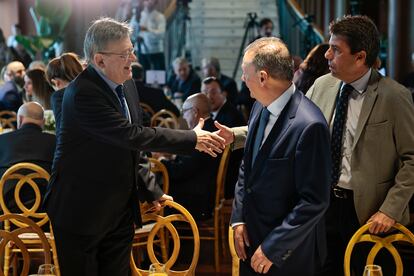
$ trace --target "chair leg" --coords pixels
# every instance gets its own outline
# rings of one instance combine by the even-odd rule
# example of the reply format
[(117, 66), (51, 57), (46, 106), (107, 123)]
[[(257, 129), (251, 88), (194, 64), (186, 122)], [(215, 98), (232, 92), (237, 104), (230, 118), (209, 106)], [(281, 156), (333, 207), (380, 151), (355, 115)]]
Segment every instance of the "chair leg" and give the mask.
[(10, 267), (10, 260), (11, 254), (11, 250), (9, 246), (9, 244), (8, 243), (5, 247), (4, 264), (4, 275), (8, 275)]
[(168, 259), (167, 246), (166, 232), (167, 232), (165, 228), (161, 228), (163, 229), (160, 229), (160, 243), (162, 258), (164, 264), (167, 263)]
[(220, 271), (220, 267), (219, 252), (220, 248), (219, 250), (219, 214), (217, 213), (215, 214), (214, 225), (214, 245), (215, 263), (215, 271), (218, 272)]
[(17, 254), (13, 254), (12, 260), (13, 266), (12, 264), (13, 270), (13, 274), (14, 276), (18, 276), (18, 256)]

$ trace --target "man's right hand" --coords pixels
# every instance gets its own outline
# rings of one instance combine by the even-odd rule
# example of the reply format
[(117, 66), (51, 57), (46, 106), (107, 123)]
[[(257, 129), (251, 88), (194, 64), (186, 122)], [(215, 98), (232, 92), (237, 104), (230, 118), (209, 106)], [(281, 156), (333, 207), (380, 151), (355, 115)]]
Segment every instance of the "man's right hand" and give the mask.
[(200, 118), (199, 124), (193, 129), (195, 132), (197, 136), (197, 143), (195, 148), (200, 151), (206, 152), (207, 153), (214, 157), (218, 156), (217, 155), (216, 153), (221, 153), (224, 148), (225, 148), (225, 143), (224, 145), (225, 140), (221, 137), (214, 133), (203, 130), (202, 129), (202, 128), (204, 124), (204, 120)]
[(214, 132), (216, 134), (224, 139), (226, 145), (233, 143), (234, 139), (234, 134), (230, 127), (226, 127), (228, 126), (223, 125), (216, 121), (214, 121), (215, 126), (219, 129), (218, 130)]
[(241, 224), (234, 227), (234, 239), (235, 249), (238, 256), (243, 261), (247, 259), (246, 251), (245, 248), (250, 246), (248, 236), (247, 229), (245, 224)]

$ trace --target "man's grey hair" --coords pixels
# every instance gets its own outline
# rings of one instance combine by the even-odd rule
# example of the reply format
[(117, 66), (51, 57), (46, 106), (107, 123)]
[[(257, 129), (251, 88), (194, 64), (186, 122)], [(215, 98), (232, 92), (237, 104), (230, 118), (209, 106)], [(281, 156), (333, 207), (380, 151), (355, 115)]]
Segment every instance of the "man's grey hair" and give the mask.
[(203, 58), (201, 62), (202, 66), (202, 67), (209, 66), (213, 66), (219, 74), (221, 72), (220, 63), (218, 58), (214, 57), (210, 57), (208, 58)]
[(257, 40), (248, 45), (243, 53), (251, 52), (250, 51), (254, 53), (254, 57), (252, 63), (255, 67), (256, 71), (263, 70), (267, 72), (272, 78), (281, 80), (285, 80), (292, 81), (294, 72), (293, 61), (288, 49), (284, 42), (278, 38), (274, 37), (265, 37)]
[(186, 58), (182, 57), (177, 57), (172, 63), (172, 64), (174, 68), (180, 66), (178, 65), (188, 64), (188, 62)]
[(93, 59), (94, 55), (97, 53), (105, 50), (109, 42), (118, 41), (125, 38), (129, 37), (131, 33), (131, 29), (127, 23), (119, 22), (114, 19), (105, 17), (94, 21), (87, 31), (84, 42), (84, 54), (87, 61), (89, 64)]

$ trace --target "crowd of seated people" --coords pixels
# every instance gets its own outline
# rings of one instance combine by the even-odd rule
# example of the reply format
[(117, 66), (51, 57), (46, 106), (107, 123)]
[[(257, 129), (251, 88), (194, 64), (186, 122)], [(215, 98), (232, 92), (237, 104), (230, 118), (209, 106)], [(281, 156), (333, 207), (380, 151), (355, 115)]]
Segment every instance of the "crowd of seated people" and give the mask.
[[(12, 61), (5, 65), (2, 74), (4, 82), (0, 87), (0, 111), (7, 110), (17, 112), (17, 130), (0, 136), (0, 176), (12, 165), (21, 162), (30, 162), (40, 165), (50, 173), (55, 152), (56, 136), (42, 131), (44, 126), (44, 111), (52, 109), (56, 120), (56, 135), (59, 137), (62, 105), (65, 89), (84, 69), (78, 56), (73, 53), (66, 53), (51, 60), (44, 69), (41, 62), (32, 62), (27, 71), (21, 61)], [(148, 104), (155, 112), (165, 109), (182, 118), (187, 122), (189, 128), (194, 128), (198, 123), (200, 118), (204, 119), (203, 129), (207, 131), (217, 131), (214, 121), (229, 127), (245, 126), (249, 115), (250, 109), (254, 101), (250, 96), (247, 86), (243, 85), (239, 92), (236, 81), (221, 72), (219, 59), (212, 57), (203, 58), (201, 62), (201, 78), (185, 57), (177, 57), (170, 65), (175, 73), (167, 80), (165, 93), (161, 87), (153, 87), (145, 83), (145, 71), (142, 65), (137, 62), (132, 65), (134, 82), (140, 102)], [(167, 168), (170, 180), (170, 193), (175, 200), (186, 207), (197, 220), (209, 218), (212, 213), (219, 157), (214, 158), (202, 152), (195, 150), (189, 155), (166, 155), (160, 158)], [(330, 44), (323, 43), (316, 46), (308, 54), (296, 72), (293, 80), (298, 90), (306, 93), (318, 77), (329, 73), (328, 63), (325, 56)], [(239, 169), (243, 155), (243, 148), (231, 152), (225, 187), (226, 198), (234, 198), (234, 187), (238, 179)], [(11, 206), (15, 205), (12, 194), (3, 194)], [(240, 104), (247, 105), (247, 114), (240, 113)], [(23, 197), (29, 202), (33, 197), (33, 193)], [(147, 160), (144, 156), (141, 164), (147, 164)], [(12, 183), (7, 191), (12, 191)]]

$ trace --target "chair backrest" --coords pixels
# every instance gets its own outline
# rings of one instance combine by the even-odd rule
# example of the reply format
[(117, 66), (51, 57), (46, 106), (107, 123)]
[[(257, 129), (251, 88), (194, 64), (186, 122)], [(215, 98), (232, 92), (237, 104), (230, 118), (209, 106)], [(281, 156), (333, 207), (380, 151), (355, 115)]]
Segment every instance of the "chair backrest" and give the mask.
[[(11, 220), (18, 221), (23, 225), (27, 225), (23, 228), (18, 228), (12, 231), (6, 230), (0, 230), (0, 258), (4, 259), (5, 252), (7, 246), (10, 246), (9, 242), (13, 243), (15, 247), (19, 248), (23, 259), (23, 267), (20, 275), (28, 275), (30, 267), (30, 258), (29, 251), (25, 244), (20, 237), (21, 234), (26, 233), (34, 233), (39, 237), (40, 243), (42, 249), (42, 254), (44, 254), (44, 264), (51, 264), (50, 246), (46, 236), (40, 227), (34, 222), (28, 218), (21, 215), (15, 214), (6, 214), (0, 216), (0, 222), (6, 222)], [(0, 265), (0, 276), (4, 276), (4, 274), (2, 269)]]
[(224, 190), (227, 171), (230, 155), (230, 147), (228, 144), (224, 150), (221, 157), (220, 162), (217, 173), (216, 182), (215, 206), (215, 208), (216, 208), (221, 205), (222, 201), (224, 198)]
[(344, 268), (345, 276), (350, 276), (351, 272), (350, 263), (352, 251), (356, 244), (362, 242), (370, 242), (374, 243), (374, 244), (367, 257), (366, 265), (373, 264), (375, 258), (379, 251), (383, 248), (389, 251), (391, 255), (392, 255), (396, 265), (396, 276), (403, 276), (403, 266), (401, 258), (397, 250), (393, 244), (393, 242), (398, 242), (396, 241), (405, 242), (414, 245), (414, 235), (407, 228), (402, 225), (397, 223), (393, 226), (393, 230), (397, 230), (392, 232), (388, 235), (384, 237), (371, 234), (368, 231), (371, 223), (367, 223), (358, 229), (355, 233), (350, 240), (348, 244), (345, 252), (344, 263)]
[(179, 127), (178, 119), (174, 113), (165, 109), (162, 109), (153, 115), (151, 119), (151, 126), (154, 127), (162, 127), (174, 129), (178, 129)]
[[(13, 213), (9, 209), (8, 204), (5, 199), (5, 187), (11, 183), (7, 181), (17, 182), (14, 188), (14, 198), (16, 205), (19, 211), (17, 212), (25, 217), (36, 218), (36, 224), (41, 227), (48, 222), (48, 218), (46, 212), (38, 212), (41, 206), (42, 200), (42, 196), (38, 184), (35, 182), (41, 180), (48, 182), (50, 177), (49, 173), (41, 167), (35, 164), (29, 163), (18, 163), (9, 168), (3, 175), (0, 181), (0, 205), (4, 214), (9, 214)], [(20, 197), (20, 192), (23, 186), (31, 187), (34, 192), (35, 196), (33, 205), (29, 208), (23, 203)], [(26, 227), (27, 225), (19, 220), (10, 219), (10, 222), (19, 227)], [(9, 220), (5, 220), (5, 229), (9, 231), (10, 227)], [(15, 210), (14, 213), (17, 213)]]
[(166, 194), (168, 194), (169, 190), (169, 178), (168, 171), (164, 164), (156, 159), (154, 158), (148, 158), (151, 164), (151, 168), (150, 170), (154, 173), (161, 173), (163, 181), (163, 192)]
[(144, 112), (148, 114), (151, 119), (155, 113), (151, 106), (143, 102), (141, 102), (139, 103), (143, 111)]
[[(164, 213), (169, 214), (164, 216), (160, 215), (161, 212), (151, 212), (149, 211), (142, 216), (144, 223), (155, 222), (155, 224), (148, 236), (147, 245), (147, 251), (150, 263), (164, 265), (166, 272), (170, 275), (194, 275), (199, 256), (200, 244), (199, 232), (196, 223), (191, 215), (184, 207), (177, 203), (172, 201), (165, 201), (162, 205), (163, 208), (167, 207), (171, 210), (164, 210)], [(185, 223), (189, 224), (194, 240), (192, 260), (188, 268), (184, 270), (180, 271), (173, 270), (172, 268), (178, 257), (180, 249), (180, 237), (176, 228), (177, 222), (180, 224)], [(173, 241), (173, 246), (171, 256), (169, 256), (168, 260), (165, 264), (161, 263), (156, 256), (154, 250), (154, 240), (157, 234), (162, 228), (166, 228)], [(131, 257), (130, 261), (133, 275), (148, 275), (148, 270), (142, 269), (137, 267), (131, 253)]]
[(0, 122), (2, 127), (5, 128), (11, 128), (15, 130), (16, 128), (15, 123), (17, 120), (17, 116), (15, 112), (6, 110), (4, 111), (0, 111)]
[(232, 227), (230, 225), (228, 232), (228, 239), (230, 252), (232, 260), (232, 275), (234, 276), (238, 276), (239, 274), (239, 259), (236, 252), (234, 242), (234, 231)]

